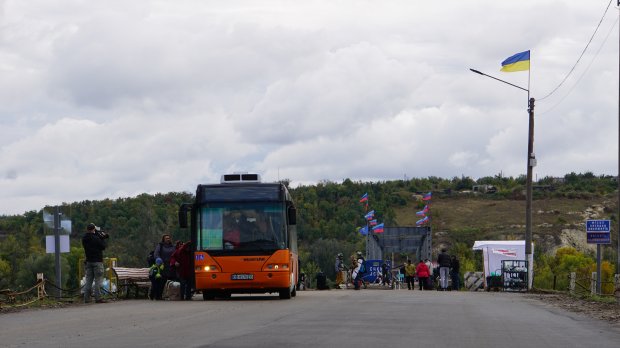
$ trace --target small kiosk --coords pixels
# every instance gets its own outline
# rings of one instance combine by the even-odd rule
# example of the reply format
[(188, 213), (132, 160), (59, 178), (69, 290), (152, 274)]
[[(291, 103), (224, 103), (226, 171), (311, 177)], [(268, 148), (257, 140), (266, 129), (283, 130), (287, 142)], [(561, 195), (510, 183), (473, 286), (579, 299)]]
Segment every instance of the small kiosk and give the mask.
[[(477, 241), (474, 243), (473, 250), (481, 250), (483, 254), (485, 288), (494, 287), (509, 291), (526, 291), (532, 287), (531, 267), (533, 259), (534, 246), (532, 242), (532, 255), (530, 255), (529, 260), (526, 259), (525, 250), (525, 240), (516, 240), (514, 241)], [(504, 285), (503, 278), (507, 281)], [(528, 284), (524, 287), (520, 284)], [(493, 282), (490, 285), (488, 281)], [(521, 279), (521, 282), (516, 281)], [(508, 274), (503, 273), (508, 272)]]

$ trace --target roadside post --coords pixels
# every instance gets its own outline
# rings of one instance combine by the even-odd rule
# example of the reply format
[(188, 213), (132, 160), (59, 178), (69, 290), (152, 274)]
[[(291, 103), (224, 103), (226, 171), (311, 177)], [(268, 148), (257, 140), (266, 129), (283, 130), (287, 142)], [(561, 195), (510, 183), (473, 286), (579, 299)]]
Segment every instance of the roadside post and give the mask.
[(601, 288), (601, 244), (611, 244), (610, 224), (610, 220), (586, 220), (586, 224), (587, 244), (597, 244), (597, 260), (596, 283), (596, 292), (599, 296), (602, 293)]

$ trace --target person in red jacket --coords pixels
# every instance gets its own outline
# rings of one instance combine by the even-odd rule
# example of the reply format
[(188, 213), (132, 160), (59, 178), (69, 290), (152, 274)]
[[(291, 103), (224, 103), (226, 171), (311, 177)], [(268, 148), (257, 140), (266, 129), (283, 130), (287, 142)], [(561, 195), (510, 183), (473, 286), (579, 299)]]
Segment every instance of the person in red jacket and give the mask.
[(194, 276), (192, 262), (192, 256), (191, 241), (188, 241), (174, 251), (170, 259), (170, 265), (175, 267), (177, 278), (179, 279), (180, 283), (181, 300), (192, 300), (192, 281)]
[(427, 265), (425, 264), (423, 260), (420, 260), (416, 268), (416, 272), (419, 282), (419, 289), (423, 291), (423, 288), (427, 288), (428, 281), (430, 274), (430, 272)]

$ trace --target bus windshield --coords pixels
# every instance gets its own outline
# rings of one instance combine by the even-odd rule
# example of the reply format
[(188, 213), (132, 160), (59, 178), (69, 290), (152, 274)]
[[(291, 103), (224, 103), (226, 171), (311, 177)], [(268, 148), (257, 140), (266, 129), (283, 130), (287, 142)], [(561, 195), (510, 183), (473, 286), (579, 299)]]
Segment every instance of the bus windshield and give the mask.
[(200, 207), (198, 216), (197, 241), (197, 250), (218, 254), (235, 254), (249, 252), (272, 252), (279, 249), (287, 249), (287, 236), (285, 226), (285, 207), (284, 203), (238, 202), (236, 203), (208, 203)]

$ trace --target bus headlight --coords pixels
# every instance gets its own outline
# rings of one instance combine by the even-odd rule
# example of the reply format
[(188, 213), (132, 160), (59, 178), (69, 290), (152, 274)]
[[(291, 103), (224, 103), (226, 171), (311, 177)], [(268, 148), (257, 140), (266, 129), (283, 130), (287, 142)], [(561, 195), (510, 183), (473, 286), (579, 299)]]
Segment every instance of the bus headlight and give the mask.
[(217, 271), (217, 267), (214, 265), (206, 265), (208, 266), (204, 266), (203, 270), (207, 272), (212, 272)]

